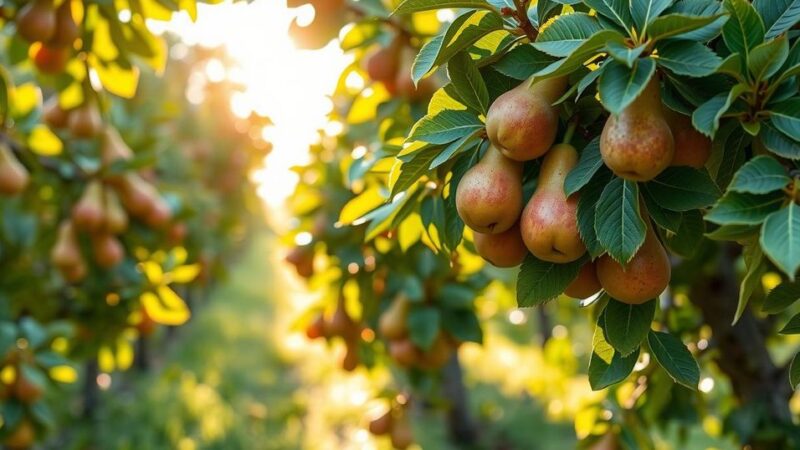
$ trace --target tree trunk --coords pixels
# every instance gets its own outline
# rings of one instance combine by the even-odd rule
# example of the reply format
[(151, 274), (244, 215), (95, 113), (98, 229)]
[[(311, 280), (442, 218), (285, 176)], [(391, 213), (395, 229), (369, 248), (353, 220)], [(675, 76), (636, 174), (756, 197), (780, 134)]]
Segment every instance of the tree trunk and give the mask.
[(450, 402), (447, 418), (448, 433), (452, 442), (460, 446), (476, 444), (478, 437), (478, 430), (477, 425), (470, 412), (467, 392), (463, 382), (463, 372), (459, 360), (457, 352), (455, 352), (443, 370), (443, 392), (445, 396)]

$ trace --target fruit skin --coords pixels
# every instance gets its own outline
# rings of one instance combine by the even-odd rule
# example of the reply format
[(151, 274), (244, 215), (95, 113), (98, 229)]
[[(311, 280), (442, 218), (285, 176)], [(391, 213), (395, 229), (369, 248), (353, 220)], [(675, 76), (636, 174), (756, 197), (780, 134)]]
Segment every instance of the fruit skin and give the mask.
[(707, 137), (695, 129), (692, 124), (691, 117), (683, 115), (673, 111), (667, 107), (663, 108), (664, 115), (673, 135), (674, 143), (674, 155), (670, 165), (673, 166), (687, 166), (699, 169), (703, 168), (709, 159), (712, 148), (712, 141)]
[(567, 86), (567, 80), (564, 76), (539, 81), (531, 85), (529, 80), (498, 97), (491, 106), (486, 117), (486, 131), (491, 142), (508, 158), (519, 161), (528, 161), (539, 157), (546, 153), (554, 143), (558, 128), (558, 108), (551, 105), (562, 96)]
[(577, 276), (564, 291), (564, 294), (570, 297), (578, 299), (583, 299), (588, 298), (600, 291), (602, 288), (596, 274), (596, 266), (594, 262), (590, 262), (583, 265)]
[(518, 221), (522, 208), (523, 198), (522, 183), (523, 165), (505, 157), (494, 147), (490, 146), (481, 160), (474, 166), (467, 171), (457, 186), (456, 199), (456, 205), (458, 213), (467, 226), (480, 233), (489, 234), (497, 234), (508, 230)]
[(413, 367), (417, 365), (420, 357), (419, 351), (415, 345), (407, 338), (402, 338), (404, 339), (393, 340), (389, 342), (389, 355), (397, 364), (403, 367)]
[(88, 184), (78, 202), (74, 206), (72, 210), (72, 221), (76, 228), (80, 230), (93, 232), (101, 230), (104, 226), (105, 222), (105, 212), (103, 202), (103, 186), (99, 181), (95, 180)]
[(496, 234), (486, 234), (474, 232), (474, 242), (477, 253), (484, 259), (495, 266), (505, 268), (518, 266), (523, 262), (528, 253), (528, 251), (522, 238), (519, 223), (515, 223), (509, 230)]
[(121, 263), (125, 255), (125, 251), (121, 243), (113, 235), (107, 234), (96, 234), (91, 237), (92, 246), (95, 262), (102, 268), (109, 269)]
[(52, 0), (34, 0), (29, 2), (19, 10), (16, 18), (17, 32), (22, 38), (30, 42), (46, 42), (53, 38), (56, 32), (57, 21), (57, 17)]
[(596, 263), (597, 269), (597, 276), (602, 286), (610, 296), (622, 302), (630, 304), (641, 304), (659, 296), (668, 286), (671, 275), (671, 265), (667, 254), (652, 228), (648, 226), (647, 233), (643, 244), (628, 264), (624, 266), (616, 262), (608, 255), (601, 256)]
[(9, 146), (4, 143), (0, 143), (0, 195), (10, 196), (19, 194), (25, 190), (30, 180), (29, 172), (18, 160)]
[(69, 112), (62, 109), (56, 96), (54, 96), (48, 99), (43, 108), (43, 121), (52, 128), (58, 129), (67, 127)]
[(68, 127), (73, 136), (77, 138), (93, 138), (100, 134), (103, 130), (103, 121), (99, 110), (95, 104), (91, 102), (87, 102), (71, 111), (68, 122)]
[(56, 15), (55, 32), (49, 43), (53, 46), (60, 47), (72, 47), (74, 43), (80, 36), (80, 30), (74, 19), (72, 9), (72, 0), (64, 0), (62, 4), (57, 8)]
[(7, 435), (3, 441), (4, 446), (11, 450), (21, 450), (30, 448), (34, 443), (36, 436), (36, 431), (32, 423), (28, 419), (23, 419), (9, 435)]
[(646, 87), (636, 99), (618, 115), (610, 115), (601, 134), (600, 149), (603, 161), (617, 176), (633, 181), (647, 181), (653, 179), (667, 167), (673, 159), (675, 148), (673, 135), (664, 117), (661, 103), (658, 78), (654, 76)]
[(407, 318), (410, 305), (409, 301), (406, 296), (400, 293), (393, 301), (389, 308), (380, 315), (378, 329), (381, 335), (389, 340), (400, 339), (406, 336), (407, 332)]
[(43, 73), (52, 75), (62, 73), (70, 59), (71, 53), (69, 48), (61, 47), (52, 47), (48, 44), (44, 44), (35, 52), (33, 61), (38, 70)]
[(565, 263), (577, 260), (585, 253), (586, 248), (580, 237), (577, 222), (577, 213), (578, 195), (574, 194), (567, 198), (564, 192), (564, 179), (578, 162), (578, 154), (575, 148), (567, 144), (559, 144), (552, 148), (544, 158), (540, 172), (538, 184), (534, 193), (523, 212), (520, 221), (522, 238), (533, 255), (544, 261), (559, 263)]
[(374, 420), (370, 421), (369, 425), (369, 429), (370, 433), (376, 436), (386, 435), (390, 433), (393, 427), (393, 420), (392, 411), (390, 410), (385, 413)]
[(414, 443), (413, 431), (409, 421), (405, 414), (401, 414), (394, 418), (393, 426), (390, 432), (390, 440), (392, 445), (395, 449), (404, 450)]

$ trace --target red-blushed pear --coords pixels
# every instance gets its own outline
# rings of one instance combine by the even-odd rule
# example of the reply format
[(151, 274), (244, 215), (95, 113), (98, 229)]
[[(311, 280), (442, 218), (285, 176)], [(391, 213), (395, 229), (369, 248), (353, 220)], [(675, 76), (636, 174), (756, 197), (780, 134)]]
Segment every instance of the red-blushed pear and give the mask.
[(74, 43), (80, 36), (80, 30), (74, 19), (72, 8), (72, 0), (64, 0), (58, 8), (56, 12), (56, 17), (55, 32), (49, 44), (56, 47), (72, 47)]
[(407, 338), (403, 338), (401, 339), (391, 340), (388, 344), (389, 355), (399, 366), (406, 367), (413, 367), (417, 365), (420, 355), (418, 348)]
[(345, 339), (345, 341), (349, 341), (357, 339), (361, 332), (361, 327), (354, 321), (346, 310), (344, 298), (340, 298), (337, 307), (328, 324), (327, 329), (328, 333), (333, 336), (339, 336)]
[(98, 107), (91, 101), (88, 101), (71, 111), (68, 121), (68, 127), (72, 135), (77, 138), (92, 138), (100, 134), (103, 130), (103, 121)]
[(699, 169), (703, 168), (709, 159), (712, 148), (712, 141), (693, 127), (691, 117), (683, 115), (672, 110), (665, 106), (663, 109), (665, 118), (671, 130), (673, 136), (675, 149), (673, 158), (670, 164), (672, 166), (687, 166)]
[(105, 212), (103, 194), (104, 188), (100, 181), (92, 180), (86, 187), (79, 201), (73, 206), (72, 213), (72, 220), (75, 227), (80, 230), (92, 232), (101, 230), (105, 223)]
[(522, 238), (519, 223), (517, 223), (508, 230), (504, 232), (496, 234), (486, 234), (474, 232), (474, 243), (478, 254), (484, 259), (496, 267), (514, 267), (520, 265), (528, 254), (528, 250)]
[(405, 412), (403, 412), (394, 417), (393, 424), (390, 434), (390, 440), (393, 447), (399, 450), (404, 450), (413, 444), (414, 440), (413, 431), (408, 418)]
[(379, 48), (369, 55), (366, 60), (366, 71), (371, 80), (382, 82), (387, 82), (394, 83), (398, 75), (400, 68), (400, 61), (402, 46), (402, 41), (395, 39), (388, 46)]
[(39, 71), (45, 74), (54, 75), (62, 73), (65, 69), (71, 55), (70, 49), (65, 47), (54, 47), (47, 44), (42, 44), (35, 52), (33, 60), (34, 64)]
[(539, 157), (546, 153), (554, 143), (558, 128), (558, 108), (551, 105), (564, 94), (567, 86), (567, 77), (556, 77), (538, 81), (532, 84), (529, 80), (498, 97), (491, 106), (486, 117), (486, 128), (489, 139), (506, 157), (519, 161), (528, 161)]
[(116, 266), (121, 263), (124, 258), (125, 254), (124, 248), (118, 239), (110, 234), (103, 233), (91, 235), (91, 243), (95, 262), (102, 268), (109, 269)]
[(77, 234), (71, 220), (65, 220), (59, 225), (56, 242), (51, 251), (50, 258), (51, 263), (60, 269), (64, 269), (73, 267), (83, 264), (83, 259), (80, 250)]
[(43, 119), (46, 124), (52, 128), (56, 129), (65, 128), (68, 122), (69, 112), (65, 110), (61, 107), (57, 96), (52, 96), (45, 102), (43, 109)]
[(568, 144), (560, 144), (555, 146), (548, 152), (543, 161), (536, 190), (523, 211), (520, 224), (522, 237), (528, 249), (540, 260), (557, 263), (565, 263), (577, 260), (586, 252), (586, 248), (580, 237), (577, 222), (577, 211), (578, 195), (566, 196), (564, 192), (564, 182), (568, 174), (577, 163), (578, 154), (575, 148)]
[(170, 206), (157, 192), (153, 199), (149, 213), (143, 218), (145, 223), (150, 227), (156, 229), (164, 228), (171, 221), (173, 213)]
[(53, 4), (53, 0), (33, 0), (28, 2), (19, 11), (16, 18), (17, 33), (24, 39), (30, 42), (47, 42), (55, 35), (57, 23), (56, 11)]
[(668, 286), (671, 276), (671, 267), (669, 257), (652, 228), (648, 226), (645, 239), (642, 245), (630, 262), (625, 265), (620, 264), (607, 255), (600, 257), (596, 262), (597, 276), (603, 289), (612, 297), (622, 302), (630, 304), (641, 304), (659, 296)]
[(466, 225), (476, 232), (487, 234), (497, 234), (508, 230), (518, 221), (522, 207), (523, 200), (522, 181), (523, 168), (522, 164), (509, 159), (504, 156), (494, 147), (490, 146), (481, 160), (474, 166), (467, 171), (457, 186), (456, 203), (458, 213)]
[(386, 412), (380, 416), (370, 421), (368, 429), (372, 435), (379, 436), (389, 434), (392, 428), (393, 422), (392, 409)]
[(598, 292), (602, 289), (596, 273), (596, 266), (594, 262), (590, 262), (583, 265), (577, 276), (564, 291), (564, 294), (570, 297), (578, 299), (585, 299), (590, 297)]
[(658, 76), (654, 76), (636, 99), (618, 115), (611, 115), (607, 120), (601, 135), (600, 148), (603, 161), (617, 176), (633, 181), (648, 181), (654, 178), (672, 162), (674, 154), (674, 138), (664, 116), (661, 102)]
[(10, 196), (17, 195), (23, 192), (29, 184), (30, 178), (29, 172), (20, 162), (16, 157), (10, 147), (4, 143), (0, 143), (0, 195)]

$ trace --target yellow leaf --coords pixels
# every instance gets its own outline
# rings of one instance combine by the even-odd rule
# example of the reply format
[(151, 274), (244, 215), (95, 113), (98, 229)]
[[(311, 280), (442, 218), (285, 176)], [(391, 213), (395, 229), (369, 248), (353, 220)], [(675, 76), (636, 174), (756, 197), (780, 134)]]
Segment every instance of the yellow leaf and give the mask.
[(43, 156), (54, 156), (60, 154), (63, 150), (63, 144), (61, 141), (46, 125), (38, 124), (33, 129), (28, 139), (28, 145), (33, 152)]
[(14, 88), (12, 92), (13, 115), (16, 117), (24, 117), (30, 113), (42, 103), (42, 94), (40, 88), (36, 85), (32, 83), (25, 83)]
[(186, 262), (188, 258), (188, 254), (187, 250), (183, 247), (175, 247), (171, 252), (171, 257), (175, 264), (180, 265)]
[(0, 381), (4, 384), (9, 385), (15, 382), (16, 378), (16, 370), (15, 366), (7, 365), (0, 372)]
[(76, 370), (72, 366), (65, 365), (53, 367), (49, 370), (49, 374), (50, 378), (57, 382), (68, 384), (75, 383), (78, 377)]
[(201, 268), (197, 263), (192, 265), (188, 265), (180, 266), (170, 272), (170, 277), (174, 283), (184, 284), (192, 281), (199, 275)]
[(369, 88), (364, 90), (354, 101), (347, 117), (347, 122), (351, 124), (358, 124), (373, 120), (376, 116), (377, 106), (385, 101), (389, 98), (388, 92), (381, 86), (376, 84)]
[(116, 358), (116, 363), (118, 368), (123, 371), (129, 369), (133, 363), (134, 357), (134, 353), (133, 348), (130, 342), (123, 338), (117, 339)]
[(194, 23), (197, 19), (197, 4), (196, 0), (180, 0), (179, 5), (180, 9), (184, 11), (189, 15), (190, 18)]
[(163, 283), (163, 271), (160, 265), (152, 261), (146, 261), (141, 263), (141, 267), (142, 271), (145, 275), (149, 282), (154, 285), (159, 285)]
[(119, 51), (113, 41), (111, 36), (110, 25), (108, 21), (102, 16), (98, 15), (93, 33), (92, 46), (92, 52), (91, 56), (98, 58), (103, 61), (114, 61), (119, 55)]
[(342, 209), (340, 213), (339, 221), (343, 224), (347, 225), (385, 203), (386, 199), (383, 194), (383, 191), (380, 187), (376, 186), (368, 189), (358, 196), (350, 200)]
[(428, 107), (428, 116), (434, 116), (445, 110), (465, 110), (468, 108), (447, 94), (444, 88), (440, 88), (434, 93)]
[(420, 214), (414, 213), (400, 223), (397, 231), (400, 248), (405, 252), (414, 244), (419, 241), (424, 231), (424, 228)]
[(115, 370), (115, 359), (113, 353), (109, 347), (105, 345), (99, 348), (98, 355), (98, 367), (101, 372), (109, 373)]
[(441, 23), (437, 16), (438, 11), (427, 11), (413, 14), (412, 19), (413, 26), (416, 32), (423, 35), (433, 35), (438, 34), (441, 24)]
[(139, 79), (139, 70), (135, 65), (128, 69), (122, 67), (114, 63), (102, 63), (94, 55), (90, 55), (89, 59), (91, 67), (95, 70), (104, 88), (111, 93), (124, 98), (129, 99), (135, 97)]
[(74, 82), (59, 93), (59, 105), (65, 110), (69, 110), (78, 107), (84, 103), (84, 97), (83, 90), (79, 82)]
[(146, 18), (159, 20), (163, 21), (167, 21), (171, 19), (172, 13), (169, 9), (163, 6), (154, 0), (140, 0), (143, 12)]
[(165, 325), (182, 325), (189, 319), (190, 315), (189, 309), (180, 297), (167, 287), (162, 286), (158, 288), (158, 296), (151, 292), (144, 293), (140, 298), (143, 306), (151, 318), (157, 323)]

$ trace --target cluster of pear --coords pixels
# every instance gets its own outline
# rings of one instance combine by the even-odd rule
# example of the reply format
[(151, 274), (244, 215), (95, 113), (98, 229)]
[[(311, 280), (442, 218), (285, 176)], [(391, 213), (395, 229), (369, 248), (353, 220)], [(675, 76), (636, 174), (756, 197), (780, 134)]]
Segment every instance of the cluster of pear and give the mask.
[(29, 184), (30, 176), (28, 171), (17, 158), (8, 144), (4, 142), (0, 142), (0, 195), (11, 196), (17, 195), (23, 192)]
[(340, 297), (336, 309), (330, 319), (325, 316), (324, 312), (319, 314), (315, 320), (306, 328), (306, 336), (310, 339), (317, 339), (321, 338), (330, 339), (337, 337), (341, 338), (345, 342), (346, 351), (341, 363), (342, 369), (349, 372), (355, 370), (360, 363), (359, 346), (363, 327), (350, 316), (345, 307), (345, 299)]
[(57, 7), (54, 0), (32, 0), (20, 9), (16, 17), (17, 34), (29, 42), (37, 43), (34, 49), (34, 63), (41, 72), (52, 74), (62, 72), (69, 60), (74, 43), (80, 36), (80, 29), (74, 18), (72, 7), (72, 0), (63, 0)]
[[(563, 95), (567, 87), (566, 78), (552, 78), (534, 83), (526, 82), (500, 96), (491, 106), (486, 116), (486, 131), (491, 144), (480, 161), (464, 175), (457, 187), (456, 207), (464, 223), (474, 231), (475, 249), (485, 260), (499, 267), (511, 267), (521, 264), (529, 252), (540, 260), (560, 264), (569, 263), (579, 259), (587, 252), (577, 225), (577, 209), (579, 194), (564, 195), (564, 181), (579, 159), (578, 150), (566, 143), (554, 145), (558, 130), (558, 108), (552, 104)], [(711, 142), (692, 128), (689, 118), (673, 112), (661, 104), (658, 81), (655, 77), (641, 95), (620, 114), (609, 116), (600, 140), (601, 155), (605, 164), (620, 177), (637, 181), (649, 181), (670, 165), (688, 165), (702, 168), (710, 155)], [(670, 279), (670, 260), (652, 228), (649, 224), (646, 239), (632, 260), (623, 265), (606, 255), (584, 267), (566, 293), (576, 298), (585, 298), (603, 289), (613, 297), (629, 303), (643, 303), (661, 293)], [(536, 190), (525, 206), (523, 196), (523, 163), (542, 157)]]
[(426, 99), (436, 90), (435, 82), (430, 78), (422, 79), (416, 86), (411, 78), (412, 68), (416, 52), (409, 44), (408, 40), (402, 36), (396, 36), (388, 46), (376, 48), (365, 58), (365, 69), (370, 79), (381, 83), (393, 97), (404, 97), (414, 101), (418, 101)]
[[(51, 261), (69, 282), (78, 282), (84, 279), (87, 273), (87, 267), (82, 255), (78, 232), (87, 232), (90, 238), (92, 250), (96, 264), (102, 268), (110, 268), (116, 266), (124, 259), (125, 253), (124, 248), (117, 236), (125, 232), (129, 224), (129, 216), (133, 216), (153, 228), (162, 228), (171, 221), (172, 213), (170, 207), (154, 187), (135, 172), (128, 172), (121, 175), (107, 175), (90, 181), (77, 203), (73, 206), (70, 218), (64, 220), (60, 225), (57, 240), (51, 252)], [(105, 168), (116, 162), (132, 158), (133, 154), (114, 128), (109, 127), (104, 131), (101, 149), (101, 159)]]
[(43, 110), (43, 119), (53, 130), (67, 129), (73, 137), (81, 139), (89, 139), (94, 138), (103, 133), (104, 127), (103, 119), (99, 109), (93, 100), (87, 100), (81, 105), (70, 110), (66, 110), (62, 108), (56, 96), (52, 96), (45, 104)]
[(378, 417), (370, 421), (368, 428), (371, 434), (378, 436), (389, 436), (391, 444), (395, 449), (404, 450), (410, 446), (414, 441), (413, 431), (408, 416), (408, 403), (391, 405), (389, 409)]
[(458, 342), (446, 333), (440, 331), (429, 350), (423, 350), (413, 343), (409, 336), (407, 325), (408, 315), (410, 305), (409, 300), (401, 294), (395, 298), (390, 306), (379, 318), (379, 332), (388, 341), (387, 346), (390, 357), (400, 366), (408, 368), (415, 368), (425, 370), (438, 370), (447, 363), (458, 346)]

